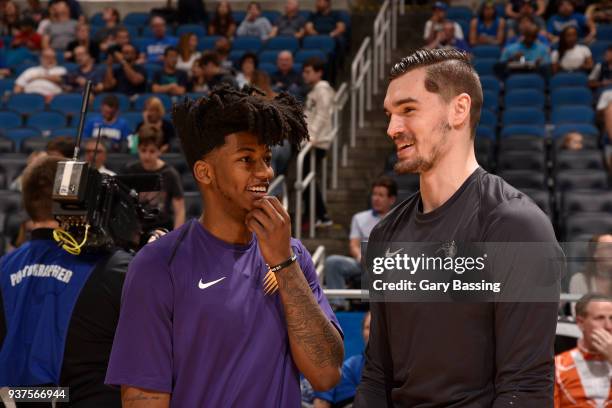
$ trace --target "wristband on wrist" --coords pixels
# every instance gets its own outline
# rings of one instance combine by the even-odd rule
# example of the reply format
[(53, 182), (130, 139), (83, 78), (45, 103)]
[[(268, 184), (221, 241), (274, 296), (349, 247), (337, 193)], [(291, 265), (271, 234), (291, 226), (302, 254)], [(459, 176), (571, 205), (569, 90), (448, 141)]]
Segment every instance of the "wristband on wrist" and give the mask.
[(292, 253), (291, 257), (289, 258), (285, 261), (275, 266), (271, 267), (269, 267), (269, 271), (275, 273), (290, 266), (292, 264), (297, 260), (297, 256), (296, 255)]

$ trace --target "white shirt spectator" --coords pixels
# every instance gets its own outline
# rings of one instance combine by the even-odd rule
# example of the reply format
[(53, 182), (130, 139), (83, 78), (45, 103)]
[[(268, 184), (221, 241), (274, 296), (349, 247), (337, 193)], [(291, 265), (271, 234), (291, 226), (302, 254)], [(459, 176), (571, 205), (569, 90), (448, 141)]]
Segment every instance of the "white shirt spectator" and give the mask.
[[(444, 22), (440, 23), (434, 23), (430, 20), (428, 20), (425, 26), (423, 39), (428, 40), (431, 34), (432, 29), (436, 32), (443, 31)], [(456, 22), (454, 22), (455, 30), (455, 39), (464, 39), (464, 35), (461, 26)]]
[(356, 239), (367, 240), (369, 237), (372, 230), (381, 219), (380, 215), (374, 211), (370, 209), (370, 210), (363, 211), (355, 214), (352, 218), (351, 227), (349, 238), (352, 239)]
[(188, 75), (191, 76), (191, 70), (194, 62), (199, 58), (200, 58), (201, 54), (200, 52), (196, 52), (191, 55), (191, 57), (186, 61), (185, 61), (179, 56), (176, 67), (176, 69), (181, 70), (187, 72)]
[(15, 83), (24, 89), (24, 93), (35, 93), (45, 95), (56, 95), (62, 92), (61, 87), (57, 84), (46, 79), (33, 79), (42, 76), (64, 76), (67, 72), (65, 68), (61, 66), (56, 66), (48, 69), (41, 66), (37, 66), (25, 70), (17, 79)]
[(562, 69), (566, 71), (572, 71), (580, 69), (584, 63), (586, 59), (592, 56), (591, 50), (586, 46), (578, 44), (572, 48), (568, 50), (564, 53), (563, 57), (560, 62), (559, 61), (559, 50), (555, 50), (552, 52), (551, 59), (552, 63), (557, 63), (559, 62)]
[(310, 136), (310, 140), (314, 147), (326, 150), (330, 147), (332, 140), (331, 134), (332, 126), (332, 105), (335, 94), (334, 90), (327, 81), (321, 80), (314, 86), (312, 90), (308, 93), (304, 111), (307, 125)]

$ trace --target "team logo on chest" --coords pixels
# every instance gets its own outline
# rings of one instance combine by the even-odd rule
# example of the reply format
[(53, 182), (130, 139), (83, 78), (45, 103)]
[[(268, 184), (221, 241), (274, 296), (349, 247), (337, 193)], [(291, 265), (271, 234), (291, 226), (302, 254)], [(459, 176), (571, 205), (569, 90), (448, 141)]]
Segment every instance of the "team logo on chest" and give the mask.
[(275, 274), (268, 269), (268, 271), (265, 276), (263, 280), (263, 284), (264, 294), (267, 295), (271, 295), (275, 293), (278, 289), (278, 283)]

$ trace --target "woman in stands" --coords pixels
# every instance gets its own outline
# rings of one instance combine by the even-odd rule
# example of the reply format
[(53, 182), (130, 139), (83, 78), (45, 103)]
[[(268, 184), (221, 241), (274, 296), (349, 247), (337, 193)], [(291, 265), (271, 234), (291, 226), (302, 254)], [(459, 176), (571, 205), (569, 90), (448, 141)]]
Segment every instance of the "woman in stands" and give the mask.
[(176, 68), (185, 71), (190, 77), (192, 74), (192, 67), (195, 61), (200, 58), (201, 54), (197, 49), (198, 45), (198, 40), (197, 36), (193, 33), (186, 33), (181, 35), (177, 49), (178, 49), (179, 57)]
[(66, 51), (64, 53), (64, 58), (66, 61), (75, 62), (75, 55), (74, 51), (78, 46), (82, 46), (86, 47), (90, 55), (94, 60), (95, 63), (99, 62), (100, 49), (98, 43), (91, 40), (90, 35), (90, 26), (84, 23), (80, 23), (77, 27), (76, 32), (76, 39), (70, 42), (67, 47)]
[(595, 235), (589, 242), (587, 262), (585, 264), (585, 268), (584, 272), (577, 273), (572, 276), (569, 287), (570, 293), (582, 294), (593, 293), (597, 293), (605, 295), (612, 295), (612, 234)]
[(145, 125), (153, 126), (151, 127), (161, 130), (162, 134), (162, 146), (161, 148), (162, 152), (167, 152), (170, 142), (175, 136), (175, 130), (173, 124), (164, 118), (165, 113), (165, 109), (160, 99), (156, 97), (150, 97), (145, 103), (143, 113), (143, 121), (136, 127), (136, 133)]
[(553, 73), (561, 71), (582, 71), (589, 72), (593, 67), (593, 59), (590, 49), (586, 46), (578, 43), (578, 32), (576, 28), (572, 26), (568, 26), (560, 33), (559, 49), (553, 51), (551, 56)]
[(4, 4), (1, 15), (2, 15), (2, 19), (0, 22), (0, 34), (4, 36), (12, 36), (18, 33), (19, 29), (19, 18), (20, 14), (18, 5), (11, 1), (9, 1)]
[(257, 70), (258, 64), (258, 59), (255, 53), (246, 52), (241, 58), (239, 64), (240, 70), (236, 76), (236, 81), (241, 89), (244, 85), (248, 85), (252, 84), (253, 78)]
[(474, 17), (471, 22), (469, 39), (472, 46), (483, 45), (502, 45), (504, 40), (505, 28), (505, 20), (498, 15), (493, 1), (486, 1), (481, 5), (478, 17)]
[(230, 4), (226, 0), (222, 0), (217, 6), (215, 14), (208, 28), (209, 35), (217, 35), (224, 36), (230, 39), (234, 36), (237, 26), (232, 14), (232, 10)]

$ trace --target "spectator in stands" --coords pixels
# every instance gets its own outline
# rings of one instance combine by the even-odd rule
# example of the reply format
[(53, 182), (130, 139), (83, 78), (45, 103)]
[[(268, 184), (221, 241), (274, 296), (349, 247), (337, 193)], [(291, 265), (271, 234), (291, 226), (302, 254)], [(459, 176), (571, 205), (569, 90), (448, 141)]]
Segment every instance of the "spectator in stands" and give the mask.
[(145, 48), (146, 57), (146, 61), (150, 63), (163, 63), (164, 52), (167, 47), (176, 47), (178, 41), (177, 41), (176, 37), (166, 35), (166, 21), (160, 16), (153, 16), (150, 21), (150, 28), (153, 34), (153, 38), (148, 42)]
[[(371, 192), (371, 209), (354, 214), (352, 218), (349, 239), (349, 250), (350, 256), (332, 255), (325, 260), (325, 275), (326, 287), (332, 289), (346, 289), (348, 280), (359, 281), (362, 273), (361, 263), (362, 257), (361, 249), (362, 241), (367, 241), (373, 228), (392, 208), (397, 198), (398, 188), (395, 180), (387, 176), (383, 176), (374, 181)], [(348, 302), (340, 299), (331, 299), (330, 304), (337, 309), (348, 309)]]
[[(114, 38), (117, 32), (120, 27), (121, 17), (119, 12), (116, 8), (112, 7), (106, 7), (102, 12), (102, 16), (104, 23), (104, 27), (98, 28), (94, 36), (94, 41), (99, 44), (100, 44), (100, 48), (104, 51), (108, 48), (108, 42)], [(106, 43), (106, 49), (104, 46)]]
[(40, 0), (27, 0), (27, 7), (23, 8), (21, 19), (31, 19), (34, 23), (34, 29), (36, 29), (39, 23), (44, 19), (48, 17), (48, 10), (41, 4)]
[(42, 40), (42, 47), (46, 48), (50, 47), (56, 50), (65, 51), (69, 43), (76, 39), (76, 30), (78, 23), (76, 20), (70, 18), (70, 10), (65, 0), (60, 0), (51, 5), (51, 21), (45, 28)]
[(569, 288), (570, 293), (582, 294), (593, 293), (600, 293), (608, 296), (612, 295), (612, 234), (602, 234), (593, 236), (589, 242), (587, 260), (585, 263), (585, 270), (572, 276), (570, 281)]
[(143, 113), (143, 121), (138, 124), (136, 130), (137, 134), (143, 126), (149, 126), (160, 130), (162, 135), (162, 144), (161, 148), (162, 152), (166, 152), (168, 149), (171, 141), (175, 136), (175, 130), (173, 125), (169, 120), (164, 119), (165, 111), (164, 105), (160, 99), (156, 97), (150, 97), (145, 103)]
[[(512, 2), (516, 5), (518, 12), (512, 16), (510, 20), (508, 20), (506, 25), (508, 29), (507, 36), (510, 39), (516, 37), (522, 32), (521, 23), (525, 24), (524, 19), (526, 18), (537, 26), (539, 33), (547, 37), (546, 27), (546, 23), (538, 12), (540, 11), (539, 4), (532, 0), (517, 0)], [(515, 42), (519, 40), (519, 38), (515, 38)], [(536, 13), (536, 6), (538, 11)]]
[(468, 53), (471, 51), (469, 46), (465, 40), (457, 38), (455, 30), (455, 23), (451, 21), (446, 21), (443, 25), (443, 30), (438, 32), (434, 40), (426, 45), (425, 48), (455, 48)]
[(151, 230), (157, 228), (166, 228), (170, 230), (180, 227), (185, 221), (185, 206), (181, 181), (179, 173), (175, 169), (160, 158), (162, 151), (162, 135), (159, 129), (149, 125), (141, 126), (138, 136), (138, 147), (139, 161), (129, 164), (125, 169), (125, 174), (153, 174), (160, 175), (162, 180), (161, 184), (162, 188), (161, 192), (140, 192), (139, 198), (144, 207), (150, 210), (154, 209), (158, 210), (158, 215), (155, 220), (145, 224), (145, 230)]
[(203, 67), (200, 59), (197, 59), (192, 66), (192, 70), (190, 84), (191, 92), (200, 93), (205, 93), (209, 91), (206, 80)]
[(539, 17), (543, 16), (546, 10), (547, 0), (508, 0), (506, 3), (505, 12), (506, 16), (511, 19), (518, 20), (524, 13), (523, 7), (528, 3), (533, 11), (533, 15)]
[[(108, 56), (104, 84), (104, 90), (130, 95), (146, 92), (146, 72), (143, 67), (135, 64), (137, 57), (137, 53), (135, 47), (129, 43), (121, 47), (121, 52), (115, 51)], [(117, 67), (112, 66), (116, 63)]]
[(76, 39), (70, 42), (67, 47), (64, 53), (64, 60), (71, 62), (76, 62), (75, 59), (74, 51), (77, 46), (82, 46), (86, 47), (91, 57), (96, 64), (98, 62), (100, 53), (100, 49), (98, 43), (90, 39), (90, 26), (84, 23), (79, 23), (77, 27), (76, 34)]
[(41, 52), (40, 61), (40, 65), (26, 69), (15, 81), (14, 93), (37, 93), (43, 95), (49, 101), (56, 95), (62, 92), (61, 85), (63, 81), (63, 77), (66, 73), (66, 69), (62, 66), (58, 66), (55, 51), (50, 48), (46, 48)]
[(256, 53), (246, 52), (241, 58), (239, 63), (240, 69), (236, 76), (236, 81), (239, 88), (242, 88), (243, 86), (252, 84), (253, 76), (258, 67), (258, 59)]
[[(357, 388), (361, 380), (361, 376), (365, 361), (365, 355), (363, 351), (362, 353), (348, 357), (344, 362), (342, 368), (342, 375), (340, 383), (330, 390), (326, 392), (314, 392), (314, 404), (313, 408), (338, 408), (343, 407), (350, 408), (356, 394)], [(369, 311), (364, 314), (362, 322), (362, 336), (366, 348), (369, 340), (371, 315)]]
[(481, 6), (478, 16), (473, 18), (470, 25), (469, 39), (472, 46), (483, 45), (503, 45), (505, 32), (505, 19), (497, 15), (495, 4), (493, 1), (487, 0)]
[(306, 35), (328, 35), (339, 40), (346, 30), (346, 26), (342, 19), (340, 13), (331, 9), (331, 0), (316, 0), (315, 6), (317, 10), (311, 16), (306, 24), (305, 29)]
[(208, 51), (203, 53), (202, 57), (199, 59), (203, 70), (203, 74), (209, 91), (213, 90), (214, 87), (223, 83), (226, 83), (237, 89), (238, 85), (235, 79), (230, 75), (222, 70), (217, 52)]
[(203, 0), (178, 0), (177, 9), (177, 16), (179, 24), (206, 24), (208, 17), (206, 12), (205, 5)]
[(587, 19), (595, 23), (600, 24), (607, 24), (612, 22), (612, 0), (601, 0), (588, 6), (585, 15)]
[(54, 156), (58, 156), (64, 158), (72, 158), (74, 153), (75, 145), (75, 139), (70, 136), (60, 136), (54, 138), (47, 143), (45, 152), (49, 155)]
[(86, 47), (81, 45), (76, 47), (74, 50), (74, 54), (77, 65), (77, 68), (65, 75), (65, 91), (82, 93), (88, 80), (92, 80), (92, 91), (95, 93), (101, 93), (104, 89), (104, 71), (95, 67), (93, 58), (90, 55)]
[(578, 327), (582, 333), (576, 348), (563, 352), (555, 357), (555, 371), (554, 408), (609, 406), (612, 402), (612, 388), (610, 384), (610, 369), (612, 362), (612, 296), (601, 294), (589, 294), (582, 297), (576, 304), (576, 320)]
[(555, 43), (559, 40), (559, 36), (564, 28), (571, 26), (577, 29), (579, 37), (584, 39), (584, 43), (590, 43), (595, 39), (596, 33), (596, 28), (594, 23), (586, 18), (583, 14), (575, 12), (574, 5), (571, 0), (560, 0), (558, 7), (558, 13), (552, 16), (548, 21), (547, 28), (551, 42)]
[(231, 39), (235, 34), (237, 26), (232, 14), (231, 6), (227, 0), (223, 0), (218, 3), (215, 14), (208, 28), (208, 35), (219, 35)]
[(155, 93), (164, 93), (175, 96), (184, 95), (187, 91), (189, 82), (187, 74), (183, 71), (177, 69), (177, 63), (179, 55), (177, 49), (173, 47), (167, 47), (164, 52), (164, 64), (162, 69), (155, 72), (153, 77), (152, 86), (152, 91)]
[(179, 56), (177, 63), (177, 69), (186, 72), (189, 77), (191, 75), (191, 71), (194, 61), (201, 57), (201, 53), (197, 51), (198, 41), (198, 37), (193, 33), (186, 33), (181, 36), (179, 40), (179, 44), (177, 48)]
[(605, 127), (605, 129), (610, 139), (612, 136), (612, 89), (607, 89), (612, 86), (612, 46), (609, 46), (604, 55), (604, 60), (601, 62), (596, 64), (589, 76), (589, 86), (593, 88), (601, 91), (597, 104), (597, 110), (603, 115)]
[(218, 55), (221, 68), (226, 71), (232, 73), (234, 69), (232, 61), (228, 58), (231, 50), (231, 43), (227, 37), (219, 37), (215, 42), (215, 51)]
[(264, 93), (264, 97), (268, 99), (273, 99), (277, 94), (273, 90), (271, 86), (271, 81), (269, 75), (265, 72), (260, 70), (256, 70), (252, 76), (252, 81), (251, 85), (262, 91)]
[(301, 96), (303, 84), (302, 76), (294, 68), (294, 61), (292, 53), (288, 50), (284, 50), (279, 53), (277, 57), (277, 62), (276, 64), (277, 70), (271, 75), (272, 87), (276, 92), (286, 91), (296, 96)]
[(82, 12), (82, 9), (78, 0), (51, 0), (49, 3), (49, 7), (50, 7), (58, 2), (65, 2), (68, 7), (70, 19), (81, 22), (86, 22), (85, 17)]
[(272, 30), (272, 26), (266, 17), (261, 16), (261, 5), (256, 2), (249, 2), (247, 9), (247, 14), (245, 18), (239, 26), (236, 33), (237, 36), (248, 36), (257, 37), (264, 41), (268, 39)]
[(122, 143), (126, 141), (128, 136), (132, 130), (126, 121), (119, 116), (119, 101), (116, 95), (111, 94), (104, 97), (101, 104), (101, 115), (93, 115), (86, 121), (83, 132), (84, 138), (97, 138), (99, 134), (102, 138), (107, 139), (110, 144), (113, 151), (120, 151)]
[(19, 17), (20, 15), (18, 5), (10, 0), (5, 2), (1, 20), (0, 21), (0, 35), (5, 36), (12, 36), (16, 34), (19, 30)]
[(574, 151), (578, 151), (584, 149), (584, 137), (581, 133), (573, 131), (575, 132), (570, 132), (564, 135), (562, 140), (561, 147), (562, 150)]
[(270, 37), (281, 36), (291, 36), (300, 39), (304, 36), (305, 32), (306, 19), (299, 13), (299, 5), (298, 0), (287, 0), (285, 6), (285, 13), (276, 19), (273, 25)]
[(536, 26), (532, 24), (525, 29), (521, 41), (509, 45), (504, 48), (500, 60), (502, 63), (501, 70), (505, 69), (506, 72), (514, 70), (524, 70), (529, 69), (544, 72), (547, 70), (550, 63), (550, 53), (548, 47), (537, 40), (538, 30)]
[(558, 50), (553, 50), (551, 57), (553, 74), (562, 71), (590, 71), (593, 67), (593, 59), (590, 49), (586, 46), (578, 43), (578, 33), (576, 28), (572, 26), (568, 26), (561, 32)]
[(19, 25), (20, 29), (13, 38), (11, 42), (11, 48), (27, 47), (30, 51), (38, 52), (41, 48), (42, 36), (35, 31), (35, 22), (30, 18), (25, 18), (20, 21)]
[[(446, 13), (448, 8), (447, 4), (441, 1), (438, 1), (434, 3), (432, 16), (426, 22), (423, 36), (426, 44), (430, 44), (435, 41), (439, 33), (443, 31), (444, 24), (447, 20)], [(464, 34), (461, 27), (458, 23), (454, 22), (452, 23), (456, 26), (454, 32), (456, 37), (460, 39), (464, 39)]]
[(105, 167), (105, 163), (107, 158), (107, 151), (108, 149), (104, 140), (97, 141), (94, 137), (90, 139), (86, 140), (84, 147), (84, 157), (85, 161), (89, 163), (102, 174), (106, 174), (110, 176), (116, 175), (116, 173), (112, 171)]
[[(332, 140), (330, 139), (332, 123), (333, 100), (335, 95), (335, 92), (329, 83), (323, 79), (325, 64), (321, 59), (314, 57), (309, 59), (304, 63), (303, 70), (303, 78), (306, 85), (310, 87), (310, 91), (307, 96), (304, 111), (310, 137), (310, 141), (313, 145), (317, 161), (317, 167), (326, 154), (328, 149), (330, 148)], [(317, 183), (316, 186), (316, 226), (331, 226), (334, 222), (328, 217), (326, 206)], [(309, 161), (307, 160), (304, 167), (304, 174), (308, 174), (310, 170)], [(305, 209), (309, 204), (309, 200), (306, 200), (306, 194), (304, 197), (306, 202)]]

